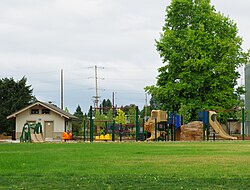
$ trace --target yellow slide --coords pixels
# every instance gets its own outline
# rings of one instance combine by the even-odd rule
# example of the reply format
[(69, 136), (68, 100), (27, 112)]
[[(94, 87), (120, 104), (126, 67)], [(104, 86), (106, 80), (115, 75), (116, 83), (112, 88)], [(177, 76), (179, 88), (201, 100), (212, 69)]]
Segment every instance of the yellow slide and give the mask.
[(44, 139), (42, 133), (38, 133), (40, 134), (36, 134), (36, 137), (39, 142), (44, 142)]
[(32, 134), (30, 135), (31, 137), (31, 142), (35, 142), (33, 143), (38, 142), (39, 142), (37, 138), (36, 139), (36, 134)]
[(31, 134), (31, 142), (35, 142), (33, 143), (40, 142), (44, 142), (43, 137), (41, 133), (37, 134)]
[[(216, 112), (214, 111), (209, 111), (209, 123), (218, 135), (223, 138), (227, 139), (236, 140), (237, 138), (238, 137), (234, 137), (227, 134), (219, 123), (216, 118)], [(214, 114), (214, 120), (213, 122), (212, 117)]]
[[(155, 138), (155, 131), (151, 131), (151, 136), (145, 140), (154, 140)], [(160, 132), (158, 130), (157, 133), (156, 138), (160, 137)]]
[[(145, 140), (149, 141), (150, 140), (154, 140), (155, 138), (155, 119), (149, 118), (147, 122), (145, 122), (144, 127), (144, 128), (146, 131), (151, 133), (151, 136)], [(156, 135), (157, 139), (160, 135), (160, 132), (158, 131), (157, 132), (157, 137)]]
[(146, 123), (145, 121), (144, 128), (146, 131), (151, 133), (151, 136), (145, 140), (154, 140), (155, 138), (156, 137), (156, 138), (160, 137), (160, 133), (158, 130), (156, 135), (155, 134), (155, 122), (159, 123), (162, 122), (166, 122), (167, 120), (167, 116), (166, 111), (158, 110), (152, 110), (151, 112), (151, 116), (148, 120)]

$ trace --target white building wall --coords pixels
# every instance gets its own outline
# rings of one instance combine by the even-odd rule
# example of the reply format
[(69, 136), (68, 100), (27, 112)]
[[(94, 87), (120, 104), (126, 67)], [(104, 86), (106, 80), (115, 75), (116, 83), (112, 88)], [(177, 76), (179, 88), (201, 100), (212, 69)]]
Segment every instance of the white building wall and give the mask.
[[(40, 106), (36, 106), (24, 111), (16, 116), (16, 137), (19, 138), (21, 134), (24, 124), (29, 121), (39, 122), (42, 124), (42, 128), (44, 132), (44, 123), (47, 121), (52, 121), (54, 125), (54, 128), (55, 138), (59, 136), (65, 129), (65, 123), (65, 118), (58, 114), (50, 110), (50, 113), (48, 114), (42, 114), (42, 109), (46, 109), (44, 107)], [(39, 114), (31, 114), (31, 109), (39, 109)], [(70, 131), (70, 127), (67, 127), (66, 129)], [(67, 124), (70, 125), (70, 124), (71, 123)]]

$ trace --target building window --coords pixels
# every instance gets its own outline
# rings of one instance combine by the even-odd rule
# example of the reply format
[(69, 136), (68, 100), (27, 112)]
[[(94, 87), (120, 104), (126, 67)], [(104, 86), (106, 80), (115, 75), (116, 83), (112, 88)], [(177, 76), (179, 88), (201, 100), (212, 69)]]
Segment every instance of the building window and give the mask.
[(31, 109), (31, 114), (39, 114), (39, 109)]
[(50, 110), (48, 109), (42, 109), (42, 114), (50, 114)]

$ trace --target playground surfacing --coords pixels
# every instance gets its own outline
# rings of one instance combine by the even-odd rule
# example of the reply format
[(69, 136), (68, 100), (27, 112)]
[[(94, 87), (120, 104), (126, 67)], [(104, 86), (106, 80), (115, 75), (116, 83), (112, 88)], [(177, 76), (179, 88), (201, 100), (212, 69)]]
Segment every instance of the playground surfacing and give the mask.
[(118, 143), (54, 143), (32, 144), (25, 143), (19, 144), (11, 143), (1, 143), (0, 146), (0, 174), (0, 189), (97, 189), (150, 189), (154, 188), (161, 189), (249, 189), (250, 185), (250, 141), (224, 141), (222, 142), (158, 142), (130, 143), (126, 142)]

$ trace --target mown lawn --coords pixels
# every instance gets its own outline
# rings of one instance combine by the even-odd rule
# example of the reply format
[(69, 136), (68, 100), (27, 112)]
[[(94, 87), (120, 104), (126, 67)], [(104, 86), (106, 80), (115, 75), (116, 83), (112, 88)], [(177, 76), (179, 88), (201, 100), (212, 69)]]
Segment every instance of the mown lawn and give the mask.
[(146, 143), (59, 143), (55, 144), (51, 143), (41, 144), (0, 144), (0, 189), (108, 189), (214, 189), (250, 189), (250, 142), (234, 141), (227, 141), (223, 142), (196, 142)]

